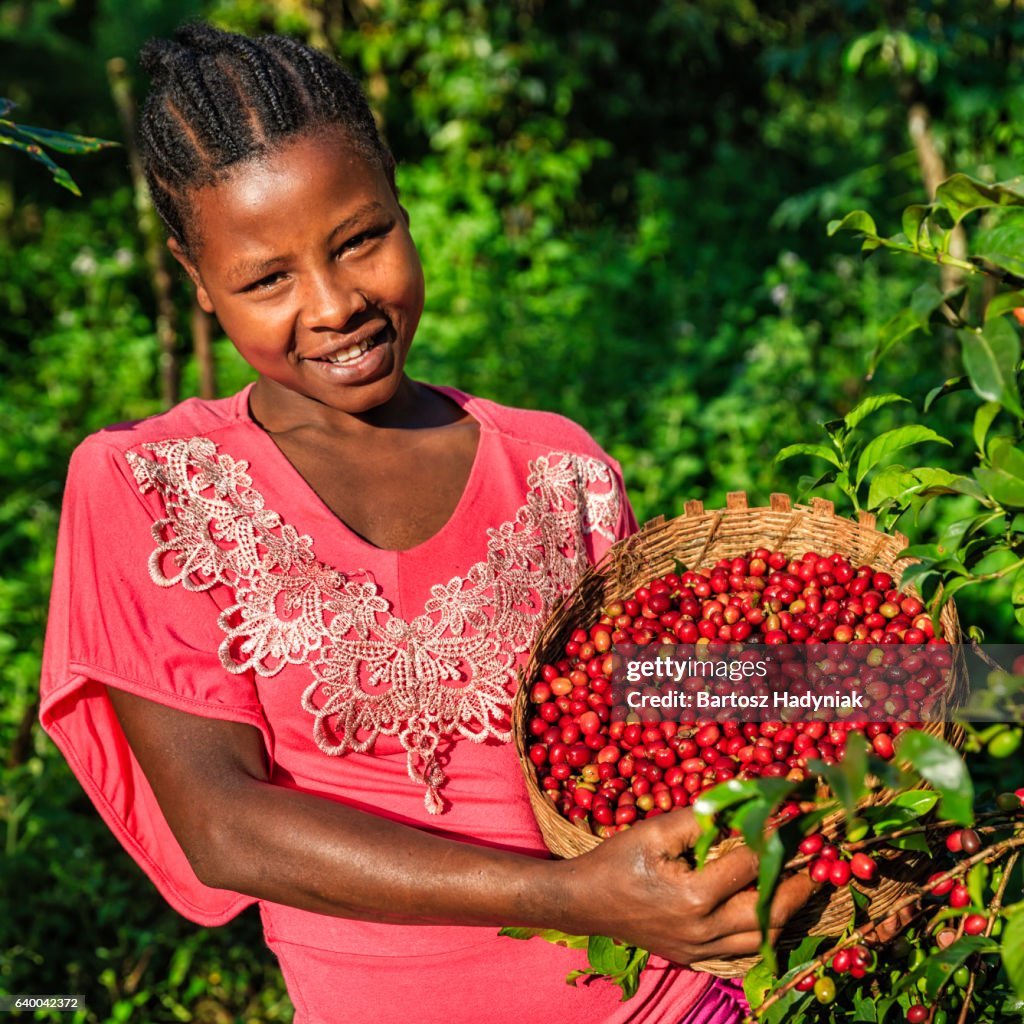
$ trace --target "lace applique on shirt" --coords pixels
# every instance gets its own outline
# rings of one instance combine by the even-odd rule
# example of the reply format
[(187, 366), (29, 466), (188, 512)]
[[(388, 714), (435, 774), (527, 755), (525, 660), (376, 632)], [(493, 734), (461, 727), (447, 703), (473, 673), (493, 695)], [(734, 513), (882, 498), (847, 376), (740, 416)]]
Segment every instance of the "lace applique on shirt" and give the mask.
[(142, 445), (153, 457), (129, 451), (126, 456), (142, 492), (158, 491), (166, 514), (151, 527), (157, 546), (149, 558), (149, 573), (157, 585), (203, 591), (222, 584), (233, 592), (233, 602), (218, 618), (225, 635), (218, 652), (226, 671), (274, 676), (287, 664), (308, 663), (314, 678), (301, 697), (303, 708), (313, 715), (316, 746), (331, 756), (370, 749), (378, 735), (397, 736), (407, 753), (409, 777), (426, 786), (425, 805), (435, 815), (444, 808), (438, 791), (446, 780), (437, 757), (441, 742), (459, 736), (474, 742), (509, 739), (510, 688), (517, 656), (526, 651), (558, 600), (568, 592), (587, 562), (583, 534), (595, 532), (613, 542), (622, 498), (610, 468), (598, 459), (557, 451), (530, 462), (526, 498), (513, 519), (487, 531), (487, 555), (464, 575), (434, 586), (422, 614), (408, 621), (390, 613), (391, 606), (363, 570), (343, 573), (316, 560), (311, 538), (285, 523), (252, 485), (248, 463), (220, 452), (210, 438), (192, 437)]

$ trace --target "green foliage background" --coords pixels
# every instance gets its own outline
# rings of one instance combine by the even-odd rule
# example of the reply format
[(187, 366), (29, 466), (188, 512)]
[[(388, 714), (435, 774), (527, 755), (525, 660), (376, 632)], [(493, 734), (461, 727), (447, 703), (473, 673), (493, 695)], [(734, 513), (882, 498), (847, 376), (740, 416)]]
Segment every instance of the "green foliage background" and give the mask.
[[(412, 374), (519, 405), (558, 410), (582, 422), (622, 464), (639, 518), (677, 513), (689, 497), (720, 505), (727, 491), (744, 489), (760, 504), (774, 491), (798, 492), (807, 461), (773, 464), (776, 451), (817, 434), (816, 423), (842, 415), (868, 392), (923, 393), (957, 371), (958, 348), (938, 330), (892, 352), (871, 382), (865, 371), (879, 328), (933, 272), (911, 264), (862, 262), (851, 239), (827, 239), (826, 221), (858, 206), (889, 224), (926, 193), (907, 123), (912, 105), (923, 104), (946, 169), (993, 181), (1020, 174), (1024, 160), (1024, 7), (1020, 0), (937, 0), (907, 6), (860, 0), (754, 4), (751, 0), (653, 0), (640, 6), (611, 0), (136, 0), (0, 0), (0, 93), (18, 101), (18, 120), (111, 139), (122, 136), (105, 78), (106, 59), (133, 56), (144, 40), (196, 15), (233, 29), (289, 31), (336, 50), (363, 76), (400, 164), (399, 181), (425, 265), (429, 300), (410, 364)], [(83, 992), (89, 1007), (78, 1021), (284, 1021), (292, 1012), (254, 917), (207, 933), (171, 913), (101, 824), (51, 744), (32, 726), (47, 595), (63, 477), (71, 450), (85, 434), (109, 423), (159, 411), (154, 307), (122, 149), (81, 159), (64, 158), (86, 198), (67, 196), (33, 163), (5, 155), (0, 163), (0, 546), (4, 559), (0, 587), (0, 824), (5, 853), (0, 865), (0, 992)], [(921, 421), (955, 442), (951, 449), (925, 448), (927, 463), (962, 470), (971, 452), (969, 419), (954, 394), (928, 413), (898, 404), (879, 413), (876, 430)], [(963, 617), (1002, 642), (1016, 638), (1008, 601), (997, 587), (961, 603)], [(973, 507), (969, 498), (933, 506), (902, 530), (922, 539)], [(218, 386), (226, 394), (249, 378), (228, 342), (217, 341)], [(185, 394), (196, 387), (196, 369), (183, 349)], [(182, 279), (176, 292), (186, 324), (188, 296)]]

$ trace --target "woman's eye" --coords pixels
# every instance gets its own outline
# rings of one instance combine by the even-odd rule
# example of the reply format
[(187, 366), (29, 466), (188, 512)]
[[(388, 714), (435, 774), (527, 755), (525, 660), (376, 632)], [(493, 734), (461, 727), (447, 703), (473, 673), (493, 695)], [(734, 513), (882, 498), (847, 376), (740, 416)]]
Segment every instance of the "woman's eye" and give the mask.
[(250, 292), (265, 291), (274, 286), (284, 276), (281, 272), (276, 272), (254, 282), (247, 286), (244, 291)]
[(393, 221), (383, 225), (359, 233), (346, 240), (336, 251), (336, 255), (340, 256), (347, 252), (355, 250), (374, 240), (381, 238), (389, 233), (393, 226)]

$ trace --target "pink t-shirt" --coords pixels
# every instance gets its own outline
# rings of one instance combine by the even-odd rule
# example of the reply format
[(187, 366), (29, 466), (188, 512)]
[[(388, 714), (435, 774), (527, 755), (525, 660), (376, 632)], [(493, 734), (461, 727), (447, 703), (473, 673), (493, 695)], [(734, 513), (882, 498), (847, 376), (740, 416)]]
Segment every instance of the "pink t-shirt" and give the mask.
[[(201, 925), (223, 924), (255, 899), (200, 884), (170, 830), (112, 712), (105, 688), (112, 685), (192, 714), (250, 724), (262, 733), (274, 783), (342, 802), (446, 837), (543, 856), (544, 845), (532, 815), (508, 730), (515, 671), (544, 621), (586, 565), (636, 528), (617, 466), (578, 425), (556, 415), (511, 409), (449, 389), (439, 389), (480, 422), (479, 448), (464, 492), (447, 525), (418, 547), (399, 552), (380, 550), (357, 536), (330, 512), (248, 414), (248, 389), (220, 402), (186, 401), (162, 416), (105, 430), (87, 439), (73, 455), (64, 504), (44, 662), (41, 719), (108, 824), (174, 908)], [(563, 978), (584, 956), (543, 942), (500, 938), (494, 928), (398, 925), (346, 920), (261, 901), (266, 938), (279, 960), (301, 1024), (356, 1020), (457, 1024), (485, 1019), (543, 1024), (675, 1024), (699, 1001), (711, 979), (655, 961), (643, 976), (639, 995), (623, 1005), (618, 990), (603, 980), (571, 989)]]

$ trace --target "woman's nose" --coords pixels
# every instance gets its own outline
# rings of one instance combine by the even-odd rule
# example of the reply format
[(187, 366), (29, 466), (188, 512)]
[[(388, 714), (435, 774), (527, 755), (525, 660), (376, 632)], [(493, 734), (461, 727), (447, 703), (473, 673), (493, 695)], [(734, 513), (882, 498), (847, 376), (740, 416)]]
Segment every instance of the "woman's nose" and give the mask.
[(302, 297), (301, 322), (307, 329), (326, 328), (341, 330), (353, 315), (367, 307), (367, 299), (352, 282), (345, 280), (346, 275), (335, 269), (329, 269), (309, 277)]

